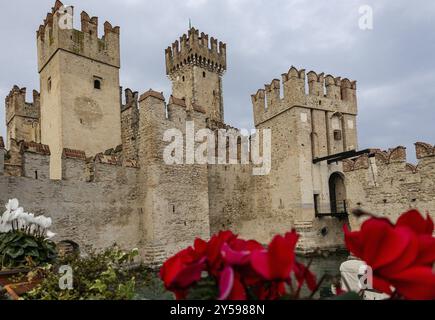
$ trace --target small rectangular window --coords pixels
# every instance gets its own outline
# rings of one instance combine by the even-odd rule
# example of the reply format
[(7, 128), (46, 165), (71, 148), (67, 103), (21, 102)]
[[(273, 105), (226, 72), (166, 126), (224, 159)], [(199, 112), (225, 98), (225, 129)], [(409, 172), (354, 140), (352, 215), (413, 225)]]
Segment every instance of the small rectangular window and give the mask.
[(48, 92), (50, 92), (51, 91), (52, 83), (51, 77), (49, 77), (47, 83)]
[(342, 134), (341, 130), (334, 130), (334, 140), (338, 141), (342, 139)]
[(95, 76), (94, 77), (93, 81), (94, 83), (94, 89), (101, 90), (102, 84), (102, 78)]

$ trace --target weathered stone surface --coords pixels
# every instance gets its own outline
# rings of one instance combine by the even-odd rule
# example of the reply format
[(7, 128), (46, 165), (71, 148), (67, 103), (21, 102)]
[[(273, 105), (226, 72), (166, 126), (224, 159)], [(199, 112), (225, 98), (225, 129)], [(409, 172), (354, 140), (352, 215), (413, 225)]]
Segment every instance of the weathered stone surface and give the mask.
[[(358, 148), (356, 119), (357, 113), (356, 81), (292, 68), (282, 75), (282, 93), (280, 79), (275, 79), (251, 96), (256, 130), (271, 129), (271, 174), (254, 177), (252, 161), (241, 165), (242, 132), (224, 123), (222, 78), (226, 68), (226, 45), (192, 28), (188, 33), (166, 50), (167, 74), (172, 82), (172, 94), (167, 103), (162, 93), (151, 89), (142, 94), (126, 88), (123, 102), (119, 85), (119, 28), (104, 23), (104, 37), (98, 38), (98, 18), (81, 13), (81, 30), (61, 29), (58, 24), (62, 3), (58, 1), (37, 32), (38, 60), (42, 95), (34, 91), (32, 104), (25, 102), (25, 88), (14, 87), (6, 99), (7, 151), (0, 137), (0, 205), (4, 205), (9, 198), (18, 198), (26, 210), (52, 217), (59, 240), (70, 240), (79, 244), (83, 250), (101, 249), (116, 243), (127, 250), (138, 246), (143, 262), (155, 267), (171, 254), (192, 244), (197, 236), (206, 239), (220, 230), (229, 229), (245, 238), (255, 239), (266, 245), (276, 233), (285, 233), (294, 228), (302, 235), (297, 250), (306, 254), (320, 250), (333, 250), (343, 246), (342, 226), (349, 219), (329, 215), (358, 207), (393, 218), (411, 206), (435, 212), (435, 146), (423, 143), (416, 143), (418, 166), (407, 164), (405, 148), (401, 147), (384, 151), (373, 149), (366, 155), (333, 163), (312, 161)], [(169, 144), (163, 141), (164, 131), (177, 128), (186, 138), (186, 124), (192, 120), (196, 130), (209, 128), (216, 137), (220, 128), (239, 134), (237, 155), (226, 152), (227, 159), (237, 164), (184, 164), (168, 165), (163, 160), (163, 150)], [(352, 227), (357, 228), (359, 223), (351, 218)]]
[[(434, 216), (435, 212), (435, 156), (429, 152), (421, 150), (422, 146), (427, 150), (431, 145), (423, 143), (416, 143), (416, 152), (420, 159), (417, 165), (406, 163), (406, 155), (405, 148), (399, 147), (385, 151), (376, 151), (375, 157), (371, 158), (367, 167), (355, 168), (346, 172), (346, 186), (348, 202), (351, 208), (359, 208), (377, 215), (388, 217), (394, 222), (400, 215), (411, 208), (415, 208), (419, 210), (424, 214), (428, 212)], [(351, 222), (352, 228), (359, 228), (360, 224), (363, 221), (352, 217)]]

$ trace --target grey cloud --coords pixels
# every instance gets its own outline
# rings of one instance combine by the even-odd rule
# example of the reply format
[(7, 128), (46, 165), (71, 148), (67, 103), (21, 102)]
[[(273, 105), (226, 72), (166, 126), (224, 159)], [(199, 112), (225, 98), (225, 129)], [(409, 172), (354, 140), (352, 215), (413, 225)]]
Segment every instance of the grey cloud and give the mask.
[[(170, 94), (170, 84), (165, 75), (163, 50), (188, 29), (189, 17), (195, 27), (227, 43), (228, 67), (224, 83), (226, 121), (235, 126), (249, 128), (253, 126), (250, 94), (288, 70), (290, 65), (358, 80), (359, 108), (359, 131), (360, 147), (380, 147), (385, 148), (401, 145), (408, 147), (409, 160), (414, 161), (413, 142), (420, 140), (435, 143), (435, 131), (432, 126), (435, 115), (435, 64), (433, 58), (435, 43), (433, 36), (435, 12), (435, 3), (421, 0), (410, 2), (402, 0), (367, 1), (319, 0), (304, 1), (300, 0), (228, 0), (148, 1), (130, 0), (125, 1), (70, 0), (75, 9), (75, 23), (78, 28), (80, 10), (86, 10), (89, 14), (99, 16), (101, 25), (106, 19), (122, 28), (122, 56), (121, 85), (141, 92), (151, 88)], [(30, 95), (32, 88), (39, 88), (36, 62), (35, 31), (54, 1), (48, 0), (23, 0), (18, 2), (2, 1), (0, 5), (0, 28), (5, 45), (0, 54), (0, 94), (3, 98), (14, 84), (27, 87)], [(374, 31), (361, 31), (358, 27), (359, 5), (372, 5), (374, 9)], [(0, 134), (5, 135), (4, 113), (0, 111)]]

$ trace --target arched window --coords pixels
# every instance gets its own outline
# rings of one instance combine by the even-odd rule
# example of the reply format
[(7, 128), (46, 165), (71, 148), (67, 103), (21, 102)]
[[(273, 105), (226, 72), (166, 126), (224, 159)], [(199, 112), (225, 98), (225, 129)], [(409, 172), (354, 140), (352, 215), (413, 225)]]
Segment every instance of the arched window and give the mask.
[(71, 256), (78, 256), (80, 253), (80, 249), (79, 245), (75, 242), (70, 240), (62, 240), (64, 241), (60, 241), (57, 245), (58, 254), (62, 257), (73, 255)]
[(343, 214), (347, 213), (346, 196), (346, 190), (345, 186), (344, 177), (342, 173), (338, 172), (334, 172), (330, 177), (329, 182), (329, 191), (330, 195), (331, 213), (334, 214)]
[(94, 82), (94, 88), (100, 90), (101, 88), (101, 81), (99, 79), (95, 79)]

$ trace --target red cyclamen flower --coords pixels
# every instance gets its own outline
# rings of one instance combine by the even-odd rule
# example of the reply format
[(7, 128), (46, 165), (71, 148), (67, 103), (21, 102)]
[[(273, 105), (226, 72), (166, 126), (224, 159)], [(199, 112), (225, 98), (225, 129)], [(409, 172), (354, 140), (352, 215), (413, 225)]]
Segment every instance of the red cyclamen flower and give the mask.
[(396, 292), (408, 299), (435, 299), (435, 275), (432, 269), (435, 259), (435, 238), (431, 236), (435, 227), (429, 214), (426, 219), (417, 211), (413, 210), (402, 215), (395, 225), (385, 218), (371, 218), (363, 223), (360, 231), (350, 232), (346, 226), (344, 228), (346, 245), (353, 254), (367, 263), (373, 269), (373, 285), (375, 289), (391, 295), (393, 292), (392, 288), (395, 288)]

